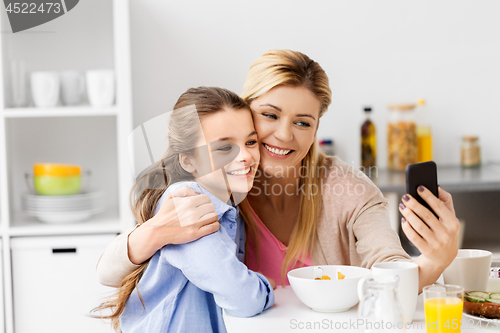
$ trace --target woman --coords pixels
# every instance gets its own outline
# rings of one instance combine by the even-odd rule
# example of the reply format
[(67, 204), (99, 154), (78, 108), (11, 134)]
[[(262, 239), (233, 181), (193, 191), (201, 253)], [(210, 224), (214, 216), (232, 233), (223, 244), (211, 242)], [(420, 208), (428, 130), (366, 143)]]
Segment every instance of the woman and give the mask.
[[(328, 158), (318, 151), (316, 135), (320, 119), (331, 102), (331, 93), (326, 74), (318, 64), (301, 53), (288, 50), (272, 50), (259, 57), (250, 68), (242, 96), (250, 105), (260, 144), (261, 161), (253, 189), (240, 208), (249, 224), (245, 264), (250, 268), (286, 285), (286, 271), (304, 265), (345, 264), (370, 268), (373, 263), (382, 261), (411, 260), (402, 248), (397, 234), (390, 228), (386, 200), (376, 186), (365, 176), (336, 157)], [(419, 266), (419, 289), (434, 282), (456, 256), (459, 223), (455, 215), (451, 195), (440, 188), (439, 199), (422, 187), (420, 194), (440, 218), (439, 220), (429, 211), (408, 195), (403, 196), (400, 210), (403, 216), (402, 230), (422, 254), (415, 261)], [(131, 233), (128, 243), (126, 235), (119, 236), (105, 251), (97, 267), (101, 282), (115, 286), (119, 285), (123, 276), (133, 271), (136, 266), (150, 257), (176, 233), (164, 228), (155, 237), (159, 240), (152, 250), (151, 242), (142, 232), (140, 227)]]

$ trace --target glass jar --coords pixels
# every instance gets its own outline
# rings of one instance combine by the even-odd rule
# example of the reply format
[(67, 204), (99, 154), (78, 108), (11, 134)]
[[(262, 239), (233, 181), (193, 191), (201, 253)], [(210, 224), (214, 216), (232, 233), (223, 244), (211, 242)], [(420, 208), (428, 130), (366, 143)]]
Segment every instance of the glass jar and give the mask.
[(413, 104), (400, 104), (387, 106), (390, 111), (390, 116), (388, 126), (388, 167), (393, 170), (405, 170), (406, 166), (410, 164), (417, 163), (418, 158), (417, 143), (417, 134), (414, 110), (416, 106)]
[(360, 303), (358, 309), (358, 318), (362, 320), (362, 328), (365, 333), (388, 332), (397, 333), (401, 333), (405, 332), (405, 319), (401, 305), (397, 297), (397, 288), (400, 279), (398, 275), (382, 275), (368, 278), (362, 278), (358, 283), (358, 294), (360, 298)]
[(461, 153), (461, 165), (464, 167), (477, 167), (481, 165), (481, 152), (477, 136), (464, 136), (462, 140)]

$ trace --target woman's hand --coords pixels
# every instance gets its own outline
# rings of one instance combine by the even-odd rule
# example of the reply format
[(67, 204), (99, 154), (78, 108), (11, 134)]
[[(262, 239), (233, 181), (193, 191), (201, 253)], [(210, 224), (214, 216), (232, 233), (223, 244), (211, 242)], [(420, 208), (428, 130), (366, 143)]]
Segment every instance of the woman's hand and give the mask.
[(415, 262), (419, 265), (420, 269), (419, 279), (420, 289), (424, 286), (434, 283), (447, 266), (453, 261), (457, 254), (458, 248), (458, 238), (459, 222), (456, 216), (451, 195), (440, 187), (438, 192), (439, 198), (436, 198), (429, 190), (420, 185), (417, 192), (423, 198), (439, 217), (439, 219), (429, 210), (422, 205), (414, 198), (407, 194), (403, 196), (399, 209), (403, 216), (402, 223), (402, 229), (408, 238), (419, 250), (422, 254)]
[(152, 218), (144, 223), (130, 234), (128, 238), (128, 253), (130, 261), (135, 264), (140, 264), (148, 259), (164, 246), (168, 244), (182, 244), (190, 242), (217, 231), (220, 227), (214, 206), (207, 195), (200, 194), (187, 186), (184, 186), (167, 195), (160, 208), (158, 213)]

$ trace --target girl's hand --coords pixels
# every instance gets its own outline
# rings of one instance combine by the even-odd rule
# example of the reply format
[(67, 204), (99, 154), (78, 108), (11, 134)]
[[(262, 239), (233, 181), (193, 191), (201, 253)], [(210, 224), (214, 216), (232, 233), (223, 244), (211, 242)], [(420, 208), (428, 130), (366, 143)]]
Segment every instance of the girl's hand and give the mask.
[(274, 279), (266, 276), (261, 272), (256, 272), (263, 275), (268, 281), (272, 288), (272, 289), (276, 289), (276, 283)]
[(449, 264), (453, 261), (457, 254), (458, 250), (458, 238), (459, 222), (456, 216), (451, 195), (440, 187), (438, 191), (439, 198), (436, 198), (429, 190), (422, 186), (419, 186), (418, 193), (428, 204), (439, 217), (439, 219), (429, 210), (422, 205), (414, 198), (407, 194), (403, 196), (399, 209), (403, 216), (402, 223), (402, 229), (408, 238), (418, 249), (423, 254), (416, 260), (420, 267), (420, 287), (434, 283), (439, 276)]
[(144, 223), (130, 234), (128, 238), (128, 253), (130, 261), (135, 264), (140, 264), (148, 259), (164, 246), (168, 244), (182, 244), (190, 242), (217, 231), (220, 226), (214, 206), (207, 195), (200, 194), (186, 186), (184, 186), (167, 195), (160, 208), (159, 212), (152, 218)]

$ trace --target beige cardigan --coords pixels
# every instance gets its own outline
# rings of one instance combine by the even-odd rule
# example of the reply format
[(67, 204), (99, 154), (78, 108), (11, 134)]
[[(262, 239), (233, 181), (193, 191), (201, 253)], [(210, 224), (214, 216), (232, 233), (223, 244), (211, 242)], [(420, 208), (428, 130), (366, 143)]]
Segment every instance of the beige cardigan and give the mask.
[[(387, 201), (379, 190), (370, 179), (357, 169), (343, 162), (337, 157), (327, 159), (326, 166), (328, 171), (322, 186), (323, 194), (323, 204), (317, 228), (317, 241), (310, 253), (312, 265), (338, 264), (358, 266), (370, 268), (374, 263), (384, 261), (396, 261), (411, 260), (401, 246), (399, 237), (390, 227), (387, 206)], [(117, 287), (125, 277), (139, 266), (131, 263), (128, 257), (127, 240), (131, 230), (118, 236), (104, 251), (97, 264), (97, 273), (100, 282), (105, 285)]]

